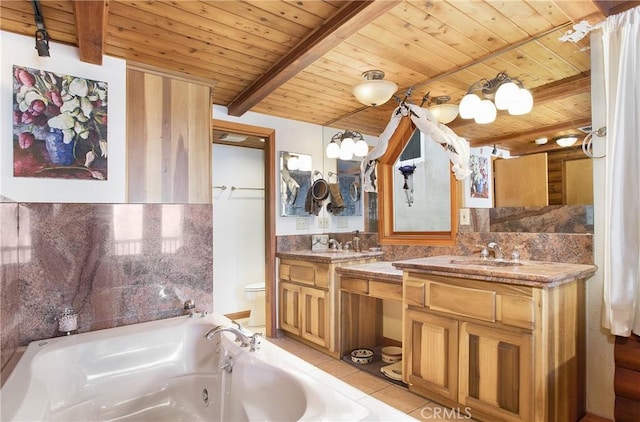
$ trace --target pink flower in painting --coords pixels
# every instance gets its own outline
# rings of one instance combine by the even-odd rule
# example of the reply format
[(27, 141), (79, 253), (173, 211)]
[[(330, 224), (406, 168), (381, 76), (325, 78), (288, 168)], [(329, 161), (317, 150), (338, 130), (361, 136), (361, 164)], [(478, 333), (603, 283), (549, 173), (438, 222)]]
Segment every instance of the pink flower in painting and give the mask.
[(20, 82), (23, 85), (29, 87), (33, 87), (35, 83), (35, 79), (33, 75), (32, 75), (24, 69), (20, 68), (19, 67), (16, 71), (16, 77)]
[(32, 133), (28, 132), (23, 132), (19, 134), (18, 141), (20, 148), (24, 149), (28, 148), (33, 144), (35, 140), (35, 136)]

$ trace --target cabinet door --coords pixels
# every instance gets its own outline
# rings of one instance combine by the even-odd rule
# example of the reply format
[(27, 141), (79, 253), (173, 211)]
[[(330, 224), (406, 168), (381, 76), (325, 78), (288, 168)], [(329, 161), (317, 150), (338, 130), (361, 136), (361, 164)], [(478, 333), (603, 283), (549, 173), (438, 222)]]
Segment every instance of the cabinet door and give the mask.
[(532, 421), (533, 381), (532, 338), (531, 334), (504, 331), (500, 329), (465, 322), (460, 324), (460, 359), (459, 402), (501, 421)]
[(280, 284), (279, 300), (280, 304), (280, 328), (295, 335), (300, 335), (300, 287), (293, 284), (281, 281)]
[(420, 393), (435, 393), (451, 400), (457, 400), (458, 388), (458, 321), (453, 319), (434, 315), (410, 309), (405, 312), (406, 319), (404, 341), (405, 347), (403, 351), (404, 357), (404, 372), (406, 376), (406, 380), (410, 385), (410, 390)]
[(329, 347), (329, 316), (327, 296), (327, 291), (313, 288), (301, 287), (300, 290), (301, 312), (301, 336), (306, 339), (324, 347)]

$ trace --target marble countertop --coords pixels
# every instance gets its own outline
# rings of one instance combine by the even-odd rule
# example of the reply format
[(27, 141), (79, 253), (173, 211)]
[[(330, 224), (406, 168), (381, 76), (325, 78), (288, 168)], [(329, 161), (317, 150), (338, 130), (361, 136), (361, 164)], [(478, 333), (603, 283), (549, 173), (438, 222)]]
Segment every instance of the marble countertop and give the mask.
[(392, 262), (382, 261), (355, 265), (349, 265), (337, 268), (336, 271), (341, 274), (357, 277), (376, 278), (399, 283), (402, 283), (403, 271), (395, 267)]
[(494, 260), (482, 261), (477, 257), (469, 256), (436, 256), (393, 262), (393, 266), (401, 270), (472, 279), (538, 287), (552, 287), (578, 279), (587, 278), (594, 274), (597, 268), (595, 265), (575, 264), (554, 262), (521, 260), (518, 265), (508, 261), (498, 262)]
[(313, 262), (341, 262), (348, 261), (371, 258), (378, 258), (383, 256), (383, 252), (379, 251), (374, 252), (368, 251), (357, 252), (349, 251), (322, 251), (300, 250), (294, 251), (279, 252), (275, 255), (279, 258), (302, 259)]

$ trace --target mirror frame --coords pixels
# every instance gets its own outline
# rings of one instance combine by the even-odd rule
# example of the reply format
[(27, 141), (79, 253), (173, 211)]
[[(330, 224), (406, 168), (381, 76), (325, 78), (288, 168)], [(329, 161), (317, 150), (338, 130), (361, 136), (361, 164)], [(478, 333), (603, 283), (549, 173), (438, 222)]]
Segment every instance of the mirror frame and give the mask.
[(408, 141), (416, 129), (415, 125), (409, 117), (403, 117), (394, 133), (390, 139), (386, 152), (379, 160), (377, 167), (378, 189), (378, 240), (381, 245), (425, 245), (444, 246), (455, 245), (458, 224), (457, 217), (457, 181), (450, 170), (451, 202), (450, 206), (451, 212), (451, 231), (417, 231), (413, 232), (407, 231), (395, 231), (394, 225), (393, 182), (393, 173), (396, 161), (402, 152)]

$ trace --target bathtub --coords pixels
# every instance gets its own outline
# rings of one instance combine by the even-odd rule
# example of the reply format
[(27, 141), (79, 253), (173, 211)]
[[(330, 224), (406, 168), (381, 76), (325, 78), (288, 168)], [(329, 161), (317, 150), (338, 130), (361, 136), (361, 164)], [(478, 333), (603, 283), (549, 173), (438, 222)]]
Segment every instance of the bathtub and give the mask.
[(211, 314), (204, 317), (191, 318), (187, 316), (32, 342), (0, 391), (0, 418), (3, 422), (16, 421), (191, 421), (337, 421), (414, 420), (405, 414), (370, 397), (269, 342), (263, 339), (260, 350), (252, 352), (234, 342), (234, 336), (226, 332), (207, 341), (203, 336), (212, 326), (229, 324), (229, 320), (219, 315)]

